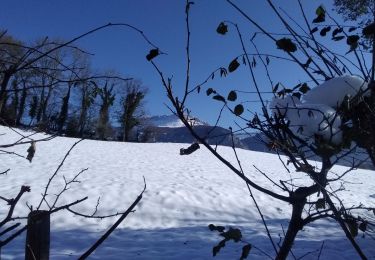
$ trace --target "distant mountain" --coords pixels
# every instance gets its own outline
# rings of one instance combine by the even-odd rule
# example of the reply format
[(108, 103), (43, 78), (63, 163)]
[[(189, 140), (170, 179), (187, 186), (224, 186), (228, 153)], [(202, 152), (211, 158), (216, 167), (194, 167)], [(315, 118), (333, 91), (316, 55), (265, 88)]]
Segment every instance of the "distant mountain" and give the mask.
[[(165, 115), (163, 116), (153, 116), (144, 119), (142, 123), (142, 129), (137, 131), (142, 131), (142, 139), (147, 142), (159, 142), (182, 143), (190, 144), (196, 142), (195, 138), (190, 133), (177, 116), (173, 115)], [(218, 126), (214, 127), (196, 118), (189, 119), (192, 124), (193, 124), (194, 128), (199, 136), (207, 140), (210, 145), (217, 145), (232, 146), (232, 139), (230, 135), (230, 130)], [(245, 148), (245, 146), (238, 137), (234, 137), (235, 146), (241, 148)]]
[[(197, 141), (190, 133), (189, 131), (175, 115), (168, 115), (164, 116), (155, 116), (147, 118), (144, 120), (142, 128), (137, 131), (142, 133), (142, 141), (152, 143), (182, 143), (191, 144)], [(215, 145), (232, 146), (232, 138), (230, 134), (230, 130), (219, 126), (214, 127), (198, 119), (194, 119), (194, 129), (199, 136), (207, 140), (210, 145)], [(251, 133), (245, 134), (235, 135), (233, 139), (235, 147), (253, 151), (272, 153), (276, 153), (267, 147), (268, 139), (263, 133)], [(350, 156), (340, 160), (338, 163), (340, 165), (351, 166), (353, 162), (364, 161), (360, 167), (368, 169), (373, 169), (372, 163), (366, 158), (368, 157), (365, 152), (358, 148), (357, 151)], [(319, 160), (318, 156), (313, 156), (308, 159), (315, 160)]]
[[(181, 143), (185, 143), (190, 144), (198, 141), (194, 138), (186, 127), (151, 127), (153, 126), (147, 128), (146, 133), (148, 142), (160, 142)], [(197, 134), (201, 137), (207, 140), (208, 144), (215, 145), (232, 146), (232, 139), (230, 135), (230, 131), (224, 128), (220, 127), (215, 127), (207, 125), (198, 125), (193, 127)], [(235, 146), (241, 148), (245, 148), (244, 144), (238, 139), (239, 138), (234, 137), (234, 142)]]
[[(143, 119), (143, 124), (148, 126), (161, 127), (166, 127), (173, 128), (184, 127), (183, 123), (181, 121), (177, 116), (172, 114), (173, 115), (168, 115), (156, 116), (148, 117)], [(198, 125), (207, 125), (208, 127), (208, 124), (196, 118), (191, 118), (190, 120), (195, 126)]]
[(272, 151), (268, 148), (266, 144), (269, 142), (267, 137), (264, 134), (260, 133), (255, 133), (251, 134), (247, 134), (246, 137), (243, 134), (241, 137), (241, 142), (243, 145), (245, 149), (254, 151), (265, 152), (271, 153)]

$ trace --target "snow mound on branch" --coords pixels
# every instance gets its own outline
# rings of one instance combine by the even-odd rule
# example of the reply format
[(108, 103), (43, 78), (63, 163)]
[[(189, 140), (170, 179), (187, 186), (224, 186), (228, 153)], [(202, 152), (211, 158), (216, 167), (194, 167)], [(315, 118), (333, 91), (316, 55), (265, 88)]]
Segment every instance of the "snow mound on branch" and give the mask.
[(287, 96), (284, 98), (275, 98), (271, 103), (271, 110), (275, 114), (284, 116), (289, 122), (289, 126), (293, 133), (305, 140), (314, 140), (314, 136), (317, 135), (322, 136), (324, 140), (337, 144), (341, 143), (342, 137), (342, 133), (340, 129), (341, 123), (341, 118), (336, 113), (334, 109), (324, 104), (316, 104), (302, 103), (295, 97)]
[(361, 90), (363, 91), (367, 89), (368, 85), (363, 79), (357, 76), (345, 75), (345, 76), (334, 78), (329, 80), (314, 88), (305, 94), (303, 98), (306, 103), (323, 104), (327, 105), (334, 108), (340, 106), (344, 99), (346, 95), (353, 97)]
[[(290, 95), (280, 98), (275, 97), (270, 104), (270, 108), (273, 114), (285, 117), (289, 122), (290, 129), (298, 136), (306, 140), (314, 140), (314, 135), (319, 135), (325, 140), (334, 144), (338, 144), (342, 142), (341, 117), (337, 114), (336, 109), (343, 101), (346, 96), (353, 97), (361, 91), (365, 91), (369, 86), (361, 77), (350, 75), (346, 75), (340, 77), (334, 78), (325, 82), (311, 90), (303, 96), (303, 103), (296, 97)], [(364, 93), (365, 96), (370, 93)]]
[(286, 114), (290, 107), (291, 108), (295, 108), (296, 106), (301, 104), (301, 102), (297, 97), (288, 95), (283, 98), (273, 98), (269, 106), (275, 115), (287, 116), (286, 115)]

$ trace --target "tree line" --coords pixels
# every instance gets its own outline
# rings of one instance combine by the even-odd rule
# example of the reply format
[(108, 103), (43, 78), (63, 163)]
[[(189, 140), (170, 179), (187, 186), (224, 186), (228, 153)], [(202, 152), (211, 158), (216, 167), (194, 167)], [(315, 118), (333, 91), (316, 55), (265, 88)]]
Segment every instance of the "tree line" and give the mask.
[[(107, 139), (120, 139), (126, 141), (136, 140), (135, 129), (143, 115), (142, 104), (147, 91), (140, 81), (125, 77), (112, 71), (101, 71), (93, 69), (90, 60), (90, 54), (74, 44), (78, 40), (96, 32), (111, 27), (126, 27), (138, 32), (150, 46), (154, 46), (139, 29), (131, 25), (123, 23), (114, 24), (108, 23), (85, 32), (67, 41), (54, 41), (47, 38), (38, 40), (32, 43), (25, 43), (0, 30), (0, 124), (5, 125), (2, 142), (0, 146), (0, 153), (4, 156), (15, 156), (33, 162), (34, 155), (41, 149), (36, 143), (50, 141), (58, 135), (81, 137), (66, 152), (59, 164), (46, 181), (40, 202), (28, 206), (29, 214), (20, 216), (14, 209), (27, 194), (34, 188), (26, 184), (21, 186), (18, 192), (15, 188), (9, 193), (1, 194), (0, 199), (3, 203), (2, 208), (5, 213), (0, 218), (0, 251), (25, 231), (33, 233), (33, 224), (44, 222), (43, 235), (39, 229), (37, 239), (25, 239), (25, 259), (43, 259), (49, 255), (49, 216), (59, 211), (67, 211), (72, 215), (85, 218), (98, 219), (120, 217), (79, 259), (85, 259), (94, 252), (133, 210), (142, 198), (142, 195), (146, 188), (146, 182), (144, 178), (144, 187), (132, 204), (126, 210), (116, 209), (114, 214), (100, 215), (96, 213), (100, 203), (98, 198), (93, 214), (85, 214), (83, 210), (75, 210), (71, 208), (87, 200), (89, 196), (83, 195), (66, 203), (60, 202), (60, 198), (74, 185), (81, 182), (79, 178), (88, 168), (81, 169), (75, 173), (61, 173), (60, 170), (73, 149), (86, 138)], [(0, 170), (0, 176), (4, 177), (13, 173), (15, 169), (9, 166), (12, 162), (8, 160)], [(18, 147), (26, 148), (27, 155), (9, 150)], [(65, 183), (53, 188), (51, 184), (59, 178)], [(39, 131), (50, 133), (39, 138), (34, 135)], [(19, 131), (19, 128), (28, 129), (33, 131)], [(29, 216), (32, 220), (26, 221)]]
[(141, 137), (134, 131), (136, 126), (140, 124), (140, 119), (144, 114), (142, 105), (147, 92), (141, 81), (131, 78), (124, 77), (118, 73), (110, 70), (103, 72), (93, 69), (90, 58), (91, 54), (76, 46), (47, 39), (41, 39), (32, 44), (28, 45), (10, 35), (5, 31), (1, 31), (0, 39), (0, 124), (15, 127), (25, 127), (56, 134), (84, 138), (93, 138), (103, 140), (137, 141)]

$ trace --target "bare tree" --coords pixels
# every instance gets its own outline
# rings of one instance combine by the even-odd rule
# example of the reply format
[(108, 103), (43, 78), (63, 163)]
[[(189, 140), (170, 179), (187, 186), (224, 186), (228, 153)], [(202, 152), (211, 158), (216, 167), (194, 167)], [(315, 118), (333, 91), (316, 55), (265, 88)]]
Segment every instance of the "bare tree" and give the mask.
[(90, 81), (86, 81), (81, 83), (80, 90), (80, 101), (81, 105), (80, 110), (78, 122), (78, 133), (80, 137), (83, 137), (88, 125), (88, 113), (91, 106), (94, 102), (97, 95), (97, 91), (96, 84), (94, 84)]
[[(270, 9), (285, 28), (284, 37), (271, 33), (231, 0), (227, 0), (228, 5), (233, 8), (255, 28), (256, 32), (251, 39), (250, 46), (244, 41), (240, 28), (236, 23), (229, 21), (221, 22), (216, 30), (221, 36), (233, 32), (238, 37), (241, 54), (233, 58), (227, 67), (221, 66), (210, 73), (207, 78), (200, 83), (190, 83), (190, 33), (189, 14), (192, 2), (186, 1), (186, 26), (187, 30), (186, 59), (186, 78), (184, 84), (184, 92), (182, 96), (175, 94), (180, 91), (173, 88), (172, 79), (167, 78), (156, 63), (157, 50), (151, 50), (147, 58), (158, 73), (172, 106), (173, 111), (181, 120), (198, 142), (202, 144), (220, 161), (247, 184), (248, 190), (265, 228), (266, 233), (274, 250), (274, 258), (285, 260), (290, 253), (296, 237), (305, 226), (319, 219), (332, 219), (337, 222), (360, 257), (366, 259), (365, 253), (355, 241), (359, 226), (366, 233), (366, 213), (369, 208), (361, 204), (356, 207), (345, 204), (335, 190), (330, 187), (333, 182), (345, 182), (345, 176), (354, 169), (361, 165), (366, 158), (357, 160), (353, 157), (358, 149), (362, 147), (371, 153), (368, 146), (374, 147), (371, 138), (367, 147), (359, 139), (364, 140), (374, 135), (372, 112), (374, 105), (369, 99), (364, 97), (364, 92), (368, 92), (367, 84), (372, 82), (371, 71), (366, 66), (365, 58), (366, 54), (360, 47), (360, 35), (349, 35), (320, 5), (315, 11), (316, 17), (313, 22), (315, 27), (307, 19), (301, 1), (297, 0), (295, 4), (304, 18), (305, 24), (299, 23), (281, 8), (277, 8), (271, 0), (266, 0)], [(270, 186), (262, 186), (247, 176), (248, 169), (244, 169), (233, 142), (233, 152), (237, 160), (233, 162), (226, 159), (216, 148), (209, 145), (205, 136), (200, 135), (189, 121), (188, 116), (192, 110), (186, 103), (196, 94), (205, 93), (216, 102), (222, 102), (222, 108), (216, 121), (218, 124), (224, 109), (230, 111), (240, 123), (231, 128), (231, 135), (238, 133), (246, 134), (251, 129), (263, 132), (265, 144), (276, 153), (286, 155), (287, 161), (280, 157), (287, 173), (294, 169), (296, 176), (303, 174), (311, 178), (311, 183), (298, 184), (288, 179), (273, 179), (265, 173), (259, 170), (270, 182)], [(355, 74), (354, 70), (363, 77), (354, 96), (345, 96), (344, 102), (328, 108), (304, 105), (299, 105), (300, 99), (311, 89), (307, 84), (320, 85), (321, 81), (333, 79), (345, 81), (344, 73)], [(261, 210), (262, 206), (258, 203), (253, 195), (255, 190), (287, 204), (291, 207), (289, 224), (280, 247), (276, 244)], [(214, 76), (225, 77), (237, 72), (240, 65), (245, 66), (255, 89), (247, 90), (230, 90), (227, 95), (221, 90), (206, 87), (207, 82), (214, 80)], [(280, 82), (274, 86), (269, 63), (281, 60), (298, 65), (304, 74), (302, 81), (292, 88), (286, 87)], [(332, 28), (328, 25), (323, 25), (327, 16), (335, 25), (335, 29), (332, 33), (333, 42), (339, 42), (345, 38), (349, 50), (347, 54), (353, 54), (355, 62), (349, 58), (324, 45), (314, 33), (318, 31), (323, 38)], [(238, 242), (242, 240), (241, 230), (233, 229), (225, 232), (223, 228), (210, 225), (210, 229), (219, 231), (224, 239), (212, 250), (215, 256), (229, 239)], [(257, 95), (261, 108), (261, 114), (244, 107), (245, 102), (240, 101), (246, 93)], [(273, 98), (272, 107), (267, 106), (265, 92), (260, 90), (259, 81), (262, 76), (268, 80)], [(262, 36), (266, 37), (280, 52), (276, 54), (268, 50), (260, 50), (256, 39)], [(330, 171), (334, 165), (343, 160), (347, 160), (352, 162), (348, 170), (337, 175)], [(293, 120), (294, 115), (301, 119), (300, 114), (306, 114), (305, 120), (315, 120), (315, 130), (308, 129), (308, 124), (301, 121)], [(243, 248), (242, 259), (248, 256), (251, 245), (247, 243)], [(320, 160), (319, 166), (312, 163), (309, 159)], [(346, 103), (356, 109), (344, 109)], [(366, 107), (365, 115), (359, 111)], [(322, 134), (323, 129), (328, 132)]]
[(122, 137), (122, 141), (129, 141), (131, 131), (135, 127), (140, 124), (139, 120), (144, 114), (142, 110), (142, 102), (147, 92), (147, 90), (143, 87), (139, 81), (132, 80), (125, 83), (125, 90), (124, 96), (121, 101), (121, 107), (122, 109), (119, 121), (121, 123), (123, 130)]
[(99, 115), (97, 127), (97, 134), (99, 139), (104, 140), (108, 135), (110, 129), (109, 122), (109, 111), (110, 107), (114, 104), (115, 96), (113, 92), (114, 84), (112, 84), (109, 88), (108, 85), (108, 81), (106, 81), (104, 87), (102, 88), (98, 88), (98, 94), (101, 100)]
[(16, 73), (15, 69), (18, 65), (25, 57), (25, 53), (24, 48), (20, 47), (22, 43), (14, 39), (13, 37), (6, 35), (6, 32), (0, 32), (0, 73), (1, 77), (0, 98), (0, 115), (3, 115), (3, 108), (7, 101), (8, 96), (6, 91), (9, 83), (11, 81), (11, 77)]
[(23, 116), (26, 109), (26, 100), (28, 96), (27, 84), (29, 77), (29, 75), (25, 72), (21, 72), (20, 75), (20, 88), (22, 88), (21, 93), (21, 95), (19, 105), (17, 112), (16, 125), (20, 125), (22, 121)]

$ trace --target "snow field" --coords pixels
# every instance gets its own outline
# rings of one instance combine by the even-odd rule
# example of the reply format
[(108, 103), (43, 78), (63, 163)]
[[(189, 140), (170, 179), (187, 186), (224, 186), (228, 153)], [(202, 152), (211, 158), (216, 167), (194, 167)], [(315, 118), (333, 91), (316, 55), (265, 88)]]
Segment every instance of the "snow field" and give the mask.
[[(136, 208), (136, 212), (130, 215), (103, 245), (97, 249), (91, 259), (212, 259), (212, 249), (221, 239), (217, 233), (208, 230), (208, 224), (240, 227), (244, 235), (244, 239), (272, 255), (272, 248), (267, 238), (255, 207), (249, 196), (246, 185), (203, 147), (190, 156), (179, 156), (179, 149), (187, 144), (153, 143), (149, 144), (106, 142), (84, 140), (72, 151), (51, 187), (49, 201), (55, 199), (53, 195), (61, 190), (64, 175), (68, 180), (84, 168), (89, 168), (78, 178), (81, 182), (73, 185), (60, 199), (58, 206), (88, 196), (88, 200), (74, 207), (76, 211), (87, 214), (92, 213), (100, 196), (99, 214), (108, 214), (125, 210), (135, 199), (143, 188), (143, 175), (146, 179), (147, 189), (140, 204)], [(0, 155), (0, 166), (12, 169), (6, 176), (1, 176), (0, 196), (15, 197), (21, 185), (31, 185), (31, 193), (24, 196), (16, 208), (15, 215), (25, 216), (29, 211), (25, 204), (37, 206), (46, 184), (70, 146), (78, 140), (59, 137), (50, 141), (37, 143), (37, 150), (31, 165), (26, 159), (11, 155)], [(73, 259), (88, 248), (117, 218), (101, 220), (92, 220), (74, 216), (66, 212), (61, 212), (51, 216), (51, 259)], [(298, 237), (293, 251), (297, 257), (311, 251), (307, 259), (316, 259), (321, 243), (325, 240), (325, 244), (321, 259), (330, 259), (334, 256), (343, 259), (355, 259), (356, 255), (336, 223), (331, 221), (321, 221), (306, 228)], [(311, 181), (300, 173), (287, 173), (276, 155), (238, 149), (239, 157), (248, 177), (263, 186), (278, 191), (269, 181), (252, 166), (256, 166), (275, 180), (295, 178), (295, 182), (305, 183)], [(374, 207), (375, 185), (373, 172), (365, 170), (357, 170), (347, 175), (346, 191), (339, 192), (347, 205), (362, 203)], [(282, 231), (281, 225), (286, 229), (291, 207), (254, 190), (255, 196), (269, 225), (273, 238), (277, 242)], [(1, 251), (3, 259), (23, 259), (24, 236), (22, 236)], [(228, 243), (215, 259), (238, 259), (243, 245)], [(374, 240), (358, 236), (357, 240), (365, 249), (366, 255), (375, 258)], [(0, 144), (10, 143), (20, 137), (5, 127), (0, 127)], [(219, 151), (229, 160), (235, 163), (235, 158), (230, 147), (218, 147)], [(264, 259), (265, 255), (254, 248), (250, 254), (251, 259)], [(8, 149), (26, 155), (27, 145), (21, 145)], [(334, 172), (339, 173), (345, 171), (345, 167), (336, 166)], [(39, 133), (35, 138), (43, 136)]]

